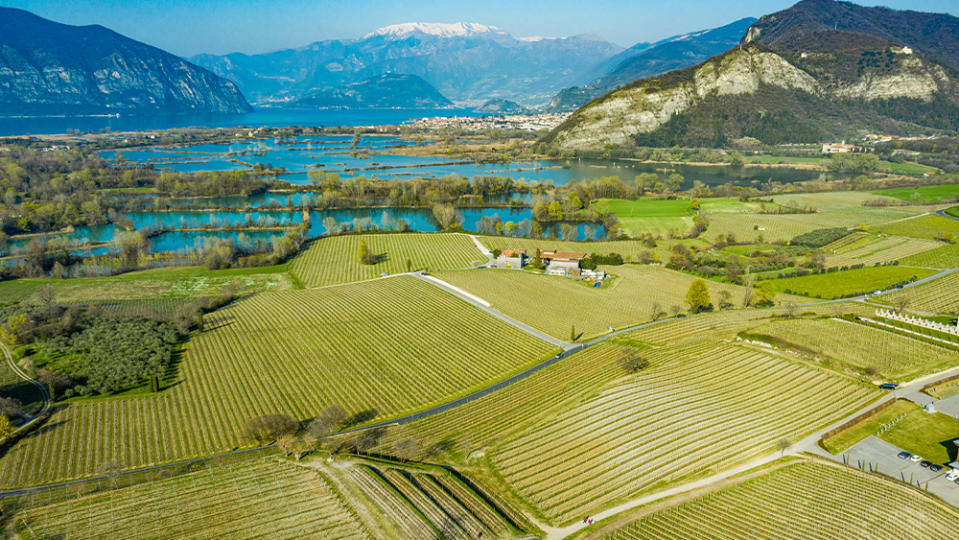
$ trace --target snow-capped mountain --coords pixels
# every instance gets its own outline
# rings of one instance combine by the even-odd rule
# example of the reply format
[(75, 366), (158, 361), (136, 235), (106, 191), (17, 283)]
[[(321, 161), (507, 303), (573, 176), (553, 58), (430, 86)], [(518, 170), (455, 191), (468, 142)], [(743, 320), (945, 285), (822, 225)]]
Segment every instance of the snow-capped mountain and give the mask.
[(497, 97), (529, 105), (543, 104), (560, 89), (580, 81), (589, 67), (620, 52), (622, 48), (592, 36), (576, 36), (565, 38), (516, 38), (494, 26), (467, 22), (445, 23), (412, 22), (386, 26), (355, 40), (319, 41), (300, 48), (254, 55), (236, 53), (223, 56), (198, 55), (192, 61), (235, 82), (252, 102), (262, 104), (284, 104), (317, 90), (341, 87), (388, 73), (418, 76), (456, 103), (475, 105)]
[(416, 33), (445, 38), (470, 36), (489, 33), (502, 34), (507, 34), (498, 27), (468, 22), (442, 23), (410, 22), (385, 26), (365, 35), (363, 39), (367, 39), (377, 36), (385, 36), (393, 38), (403, 38)]

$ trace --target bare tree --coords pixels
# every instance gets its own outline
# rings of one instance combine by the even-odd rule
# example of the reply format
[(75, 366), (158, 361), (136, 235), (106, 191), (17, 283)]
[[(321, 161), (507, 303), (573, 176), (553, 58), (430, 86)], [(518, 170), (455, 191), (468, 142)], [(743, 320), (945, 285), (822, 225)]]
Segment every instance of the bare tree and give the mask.
[(299, 424), (290, 416), (283, 414), (270, 414), (261, 416), (248, 420), (243, 429), (243, 436), (247, 439), (262, 444), (276, 440), (284, 435), (295, 433)]
[(331, 405), (324, 408), (310, 423), (307, 428), (308, 437), (315, 439), (319, 439), (324, 437), (335, 431), (340, 424), (347, 419), (348, 415), (344, 409), (337, 405)]
[(413, 438), (403, 438), (393, 443), (393, 451), (396, 457), (405, 462), (418, 460), (422, 456), (424, 449), (422, 444)]
[(793, 302), (787, 302), (784, 307), (786, 317), (791, 319), (796, 317), (798, 310), (798, 305)]
[(752, 304), (754, 292), (753, 288), (754, 278), (751, 272), (751, 267), (747, 266), (743, 278), (744, 295), (743, 296), (743, 306), (748, 307)]
[(732, 300), (731, 302), (732, 294), (730, 291), (724, 289), (720, 291), (718, 295), (719, 299), (718, 306), (720, 310), (728, 309), (732, 307)]
[(666, 313), (662, 306), (659, 302), (653, 302), (651, 309), (651, 315), (653, 320), (657, 320), (666, 314)]
[(781, 458), (784, 454), (784, 452), (790, 448), (792, 444), (788, 439), (782, 438), (777, 441), (777, 447), (781, 453)]
[(911, 299), (907, 296), (901, 295), (895, 298), (894, 298), (892, 302), (896, 309), (898, 313), (902, 313), (911, 303)]

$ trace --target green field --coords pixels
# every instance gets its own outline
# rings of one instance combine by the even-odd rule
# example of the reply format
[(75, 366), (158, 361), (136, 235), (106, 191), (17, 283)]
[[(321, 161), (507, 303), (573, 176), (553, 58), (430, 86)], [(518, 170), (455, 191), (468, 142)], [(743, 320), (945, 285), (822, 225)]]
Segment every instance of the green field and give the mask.
[(924, 284), (888, 295), (877, 297), (876, 301), (885, 304), (894, 304), (901, 300), (908, 301), (907, 308), (926, 312), (948, 314), (959, 312), (959, 271)]
[[(357, 539), (368, 538), (368, 534), (349, 506), (321, 476), (314, 471), (276, 461), (261, 461), (253, 463), (221, 466), (192, 473), (74, 498), (59, 503), (29, 507), (15, 515), (16, 528), (23, 539), (60, 538), (290, 538), (320, 538)], [(42, 503), (43, 495), (39, 493), (32, 502)]]
[[(745, 538), (891, 538), (910, 539), (951, 537), (959, 523), (959, 514), (953, 509), (920, 491), (875, 475), (833, 465), (814, 462), (804, 462), (784, 466), (716, 492), (679, 503), (666, 509), (640, 511), (642, 517), (628, 524), (611, 524), (616, 530), (599, 529), (605, 538), (617, 540), (686, 538), (699, 537), (736, 539)], [(599, 537), (589, 534), (580, 538)]]
[(894, 220), (906, 218), (920, 214), (926, 210), (900, 206), (886, 207), (863, 206), (863, 202), (876, 199), (876, 195), (860, 192), (828, 192), (820, 193), (776, 196), (772, 198), (777, 204), (817, 209), (813, 214), (769, 214), (749, 213), (745, 214), (719, 213), (709, 216), (710, 225), (706, 235), (710, 237), (720, 233), (733, 232), (738, 240), (752, 242), (761, 234), (764, 241), (787, 241), (798, 235), (817, 229), (838, 227), (857, 228), (861, 226), (877, 226)]
[(959, 184), (946, 184), (942, 185), (929, 185), (913, 187), (882, 189), (869, 192), (880, 195), (897, 198), (915, 204), (932, 204), (950, 202), (959, 200)]
[(883, 290), (895, 284), (915, 277), (919, 279), (935, 274), (933, 269), (901, 266), (883, 266), (879, 267), (869, 267), (857, 269), (770, 280), (778, 292), (790, 291), (795, 294), (826, 299), (862, 293), (871, 293), (877, 290)]
[(834, 455), (847, 450), (869, 436), (876, 436), (881, 426), (890, 422), (902, 415), (921, 409), (913, 402), (903, 399), (897, 399), (891, 404), (873, 416), (848, 426), (844, 426), (841, 430), (828, 437), (821, 439), (821, 445), (828, 451)]
[(806, 348), (828, 357), (861, 369), (874, 368), (880, 375), (899, 380), (910, 380), (924, 374), (941, 371), (957, 363), (959, 354), (948, 349), (890, 332), (847, 321), (832, 319), (793, 319), (776, 321), (752, 330), (753, 333), (771, 336)]
[(599, 199), (592, 204), (602, 212), (615, 214), (626, 231), (633, 235), (641, 233), (651, 233), (666, 236), (670, 230), (678, 230), (685, 234), (693, 224), (693, 217), (696, 213), (690, 207), (690, 201), (686, 199), (662, 200), (644, 198), (631, 201), (618, 199)]
[(868, 266), (896, 261), (932, 250), (943, 245), (935, 240), (879, 235), (862, 232), (857, 232), (821, 248), (827, 259), (826, 263), (828, 267), (838, 267), (862, 264)]
[(939, 239), (944, 235), (950, 239), (959, 237), (959, 220), (950, 219), (934, 214), (929, 214), (885, 225), (878, 228), (880, 232), (893, 235), (909, 236), (918, 238)]
[[(487, 261), (469, 236), (457, 234), (383, 234), (379, 235), (354, 235), (330, 237), (314, 241), (308, 248), (294, 259), (291, 271), (306, 287), (318, 287), (379, 278), (383, 273), (391, 274), (402, 273), (414, 270), (427, 270), (431, 272), (468, 268)], [(370, 265), (360, 263), (357, 253), (361, 241), (365, 241), (373, 254), (384, 256), (384, 261)]]
[(552, 347), (508, 325), (430, 284), (405, 276), (369, 283), (326, 289), (262, 293), (205, 316), (205, 329), (186, 344), (180, 370), (182, 382), (152, 397), (74, 402), (56, 412), (43, 428), (11, 448), (0, 460), (0, 486), (26, 485), (93, 474), (108, 460), (127, 468), (228, 450), (240, 444), (239, 433), (247, 419), (277, 411), (304, 421), (329, 404), (339, 404), (351, 414), (364, 412), (367, 420), (411, 412), (492, 383), (552, 353)]
[[(662, 313), (671, 313), (673, 305), (686, 312), (684, 298), (695, 277), (658, 266), (638, 265), (624, 265), (605, 268), (616, 276), (606, 288), (592, 288), (581, 282), (564, 277), (550, 276), (511, 270), (482, 270), (442, 273), (437, 277), (480, 297), (508, 315), (560, 339), (569, 340), (571, 325), (585, 338), (607, 332), (609, 325), (618, 328), (651, 320), (654, 316), (654, 304), (658, 304)], [(708, 282), (714, 306), (718, 306), (720, 290), (730, 291), (730, 301), (737, 307), (742, 307), (743, 287), (718, 283)]]
[(901, 264), (907, 266), (926, 267), (943, 269), (950, 268), (959, 267), (959, 244), (943, 244), (939, 243), (937, 248), (914, 255), (906, 257), (900, 260)]

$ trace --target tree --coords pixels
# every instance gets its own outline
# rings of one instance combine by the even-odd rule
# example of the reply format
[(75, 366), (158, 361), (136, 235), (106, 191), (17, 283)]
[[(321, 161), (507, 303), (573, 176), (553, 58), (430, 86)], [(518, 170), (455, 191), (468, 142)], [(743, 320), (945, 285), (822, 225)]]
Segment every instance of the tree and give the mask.
[(794, 302), (788, 302), (785, 306), (785, 313), (786, 317), (791, 319), (796, 317), (798, 310), (798, 305)]
[(0, 414), (10, 419), (14, 419), (23, 416), (24, 410), (22, 403), (18, 399), (12, 398), (0, 398)]
[(298, 426), (297, 422), (291, 417), (287, 415), (274, 413), (251, 418), (244, 426), (242, 434), (245, 439), (254, 441), (262, 445), (273, 441), (284, 435), (295, 433)]
[(774, 305), (774, 303), (777, 292), (773, 283), (767, 280), (760, 283), (758, 289), (759, 305), (768, 306)]
[(822, 271), (826, 266), (826, 257), (824, 253), (820, 250), (815, 250), (808, 255), (807, 265), (812, 268)]
[(396, 441), (393, 445), (393, 452), (396, 457), (405, 462), (418, 460), (422, 455), (424, 451), (423, 445), (414, 439), (412, 438), (404, 438)]
[(308, 436), (314, 439), (319, 439), (324, 437), (335, 431), (342, 422), (347, 419), (348, 415), (346, 411), (341, 407), (337, 405), (331, 405), (324, 408), (310, 423), (307, 428)]
[(733, 305), (731, 301), (732, 295), (729, 291), (724, 289), (720, 291), (719, 296), (719, 301), (718, 306), (720, 310), (730, 309)]
[(12, 433), (15, 429), (12, 423), (8, 417), (4, 415), (0, 415), (0, 438), (6, 437)]
[(620, 360), (620, 366), (628, 373), (632, 374), (640, 371), (646, 368), (650, 365), (649, 361), (638, 354), (631, 354)]
[(697, 279), (690, 285), (685, 298), (686, 303), (692, 313), (698, 313), (702, 311), (712, 310), (712, 306), (708, 289), (705, 281), (701, 279)]
[(743, 276), (743, 285), (744, 289), (743, 293), (743, 306), (747, 307), (751, 306), (754, 293), (753, 287), (754, 279), (751, 273), (751, 268), (747, 266)]
[(906, 296), (898, 296), (900, 297), (894, 298), (892, 302), (898, 313), (902, 313), (911, 303), (911, 299)]
[(575, 325), (571, 325), (570, 336), (570, 341), (574, 343), (577, 339), (577, 335)]
[(784, 452), (790, 448), (792, 443), (788, 439), (782, 438), (777, 441), (777, 447), (781, 453), (781, 458), (783, 454), (784, 456)]
[(653, 302), (650, 309), (651, 313), (652, 320), (657, 320), (662, 317), (666, 315), (666, 311), (663, 309), (662, 305), (658, 302)]
[(432, 211), (435, 219), (443, 230), (446, 230), (458, 225), (462, 222), (462, 217), (451, 204), (438, 204), (433, 207)]

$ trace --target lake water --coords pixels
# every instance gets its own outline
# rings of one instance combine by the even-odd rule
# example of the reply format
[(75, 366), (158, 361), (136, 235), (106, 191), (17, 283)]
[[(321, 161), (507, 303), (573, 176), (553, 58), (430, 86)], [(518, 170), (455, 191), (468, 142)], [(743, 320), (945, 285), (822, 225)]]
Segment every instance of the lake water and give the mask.
[(247, 114), (218, 114), (138, 115), (102, 116), (57, 116), (35, 117), (0, 116), (0, 135), (21, 135), (66, 133), (72, 130), (84, 132), (157, 130), (181, 127), (206, 127), (213, 128), (243, 126), (256, 127), (312, 126), (321, 127), (381, 125), (394, 125), (425, 117), (476, 116), (473, 111), (466, 109), (397, 109), (353, 110), (305, 110), (259, 109)]

